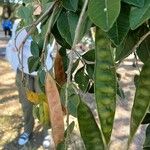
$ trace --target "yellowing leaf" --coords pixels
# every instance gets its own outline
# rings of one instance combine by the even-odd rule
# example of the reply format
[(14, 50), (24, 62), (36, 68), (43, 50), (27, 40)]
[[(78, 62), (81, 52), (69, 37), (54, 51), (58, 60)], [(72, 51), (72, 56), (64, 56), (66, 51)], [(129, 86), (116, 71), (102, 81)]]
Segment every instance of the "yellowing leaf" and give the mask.
[(44, 115), (44, 124), (48, 125), (50, 123), (49, 114), (49, 108), (48, 103), (44, 102), (43, 101), (43, 105)]
[(28, 100), (33, 103), (36, 104), (40, 103), (39, 102), (38, 93), (36, 93), (30, 90), (27, 90), (26, 95)]

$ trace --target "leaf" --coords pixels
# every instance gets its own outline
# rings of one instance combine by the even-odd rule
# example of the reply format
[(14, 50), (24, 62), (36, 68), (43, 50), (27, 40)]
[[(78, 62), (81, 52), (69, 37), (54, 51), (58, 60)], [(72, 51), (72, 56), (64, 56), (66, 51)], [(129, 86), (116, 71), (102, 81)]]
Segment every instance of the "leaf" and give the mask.
[(88, 75), (90, 79), (93, 79), (94, 77), (94, 69), (95, 65), (93, 64), (87, 64), (86, 66), (86, 70)]
[(69, 12), (62, 12), (59, 17), (57, 22), (57, 26), (60, 33), (62, 37), (66, 40), (69, 45), (72, 45), (74, 39), (76, 26), (78, 21), (78, 17), (75, 13)]
[(145, 116), (149, 108), (150, 104), (150, 77), (149, 79), (150, 73), (149, 69), (150, 67), (150, 60), (148, 60), (144, 65), (140, 74), (138, 86), (136, 89), (135, 97), (134, 99), (134, 103), (132, 109), (131, 115), (130, 130), (129, 142), (128, 143), (130, 144), (137, 130)]
[(78, 5), (78, 0), (62, 0), (62, 5), (63, 5), (65, 9), (72, 11), (75, 11), (73, 12), (77, 11)]
[(79, 35), (78, 42), (80, 42), (85, 35), (89, 33), (87, 32), (90, 32), (90, 29), (92, 25), (92, 23), (89, 17), (87, 12), (86, 11), (83, 17), (83, 20), (81, 24), (81, 27)]
[(71, 134), (74, 128), (75, 124), (75, 122), (73, 120), (69, 125), (65, 131), (64, 135), (66, 136), (64, 137), (67, 137), (67, 133)]
[(23, 19), (25, 24), (23, 25), (27, 26), (32, 23), (33, 19), (32, 17), (33, 11), (33, 7), (29, 5), (28, 7), (20, 6), (17, 13), (18, 16)]
[(138, 56), (140, 60), (144, 63), (150, 58), (150, 36), (148, 36), (140, 45), (137, 50), (138, 51), (136, 51)]
[(86, 148), (86, 150), (102, 150), (106, 149), (104, 147), (104, 143), (103, 143), (101, 131), (100, 131), (98, 126), (91, 111), (86, 104), (85, 104), (80, 100), (80, 101), (78, 108), (78, 112), (77, 110), (78, 117), (77, 115), (79, 126), (80, 132)]
[(95, 85), (95, 96), (97, 107), (98, 113), (100, 120), (100, 125), (107, 145), (109, 144), (113, 126), (115, 112), (116, 106), (116, 100), (117, 86), (116, 71), (114, 65), (114, 61), (112, 53), (110, 46), (109, 47), (110, 42), (106, 37), (106, 35), (101, 30), (97, 28), (96, 33), (96, 50), (95, 54), (96, 58), (95, 69)]
[(145, 0), (121, 0), (124, 2), (138, 7), (143, 7), (144, 5)]
[(76, 83), (77, 83), (80, 89), (84, 92), (87, 90), (89, 79), (88, 75), (85, 73), (84, 68), (85, 67), (83, 67), (79, 69), (76, 73), (74, 78)]
[(70, 96), (70, 101), (69, 99), (67, 107), (69, 112), (72, 116), (77, 117), (77, 108), (79, 104), (79, 100), (78, 96), (74, 94), (75, 95)]
[[(67, 91), (68, 89), (68, 102), (67, 107), (69, 114), (73, 115), (71, 116), (77, 117), (77, 108), (79, 104), (79, 98), (75, 91), (73, 87), (74, 85), (73, 84), (69, 84)], [(64, 87), (61, 88), (61, 93), (60, 91), (61, 95), (61, 100), (64, 106), (65, 104), (66, 98), (65, 94), (66, 84), (62, 86)]]
[(35, 57), (39, 57), (39, 48), (38, 44), (34, 41), (32, 41), (31, 44), (31, 54)]
[(28, 90), (26, 92), (27, 100), (28, 100), (33, 103), (36, 104), (40, 103), (39, 102), (38, 95), (38, 93)]
[(132, 49), (137, 42), (137, 39), (135, 37), (135, 31), (129, 31), (129, 32), (126, 37), (122, 43), (122, 44), (117, 47), (116, 48), (116, 61), (119, 61), (125, 58), (131, 54), (132, 53)]
[(141, 8), (134, 8), (134, 6), (131, 10), (130, 15), (130, 26), (132, 30), (136, 29), (138, 27), (150, 18), (150, 2), (149, 0), (145, 0), (145, 3), (143, 7)]
[(41, 103), (38, 105), (39, 109), (39, 120), (42, 125), (44, 122), (44, 112), (43, 103)]
[[(46, 16), (45, 20), (42, 22), (41, 27), (41, 31), (42, 29), (41, 34), (44, 39), (45, 38), (47, 31), (49, 27), (49, 22), (51, 18), (51, 16), (47, 15), (49, 16)], [(53, 15), (54, 15), (54, 18), (52, 23), (52, 27), (53, 27), (57, 20), (62, 10), (62, 7), (58, 7), (55, 11)], [(52, 7), (48, 5), (53, 5), (54, 2), (49, 3), (51, 4), (47, 4), (45, 5), (50, 7)], [(47, 10), (46, 8), (45, 10)]]
[(93, 50), (90, 50), (83, 54), (82, 57), (83, 58), (88, 61), (95, 62), (95, 49), (91, 49)]
[(46, 74), (45, 86), (45, 90), (48, 101), (49, 108), (50, 122), (51, 120), (52, 133), (55, 145), (57, 148), (57, 145), (63, 141), (64, 135), (64, 126), (63, 117), (63, 113), (62, 109), (61, 104), (59, 93), (55, 82), (53, 78), (52, 78), (48, 72)]
[(57, 42), (63, 47), (67, 49), (71, 49), (71, 47), (61, 35), (59, 31), (58, 30), (56, 23), (52, 29), (52, 32)]
[(28, 58), (28, 61), (29, 73), (31, 73), (38, 70), (40, 66), (40, 60), (39, 59), (41, 58), (37, 57), (34, 57), (32, 56)]
[(112, 41), (115, 45), (120, 45), (122, 41), (123, 41), (127, 34), (130, 28), (129, 17), (130, 12), (130, 8), (129, 5), (124, 4), (126, 3), (122, 3), (121, 7), (121, 11), (116, 21), (113, 26), (108, 32), (108, 34), (107, 32), (108, 36)]
[(50, 120), (49, 111), (49, 107), (47, 102), (43, 101), (43, 105), (44, 117), (43, 115), (44, 119), (44, 123), (43, 124), (47, 126), (50, 126)]
[(116, 20), (119, 14), (120, 10), (120, 0), (92, 0), (89, 2), (88, 13), (90, 18), (96, 26), (100, 27), (102, 30), (107, 31), (110, 29)]
[(46, 73), (45, 70), (42, 69), (38, 71), (38, 75), (39, 81), (42, 82), (40, 83), (44, 85), (45, 83), (45, 77)]

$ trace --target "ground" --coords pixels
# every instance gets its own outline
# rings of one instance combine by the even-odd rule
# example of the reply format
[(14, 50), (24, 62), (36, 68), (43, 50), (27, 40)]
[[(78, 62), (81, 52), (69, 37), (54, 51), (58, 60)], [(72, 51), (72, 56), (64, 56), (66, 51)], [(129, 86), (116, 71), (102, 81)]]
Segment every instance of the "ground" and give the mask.
[[(15, 72), (11, 68), (7, 61), (6, 61), (4, 57), (5, 53), (5, 46), (8, 40), (2, 37), (0, 32), (0, 149), (9, 150), (16, 150), (23, 149), (28, 150), (33, 149), (38, 150), (42, 150), (42, 142), (43, 138), (42, 131), (42, 127), (37, 123), (35, 127), (35, 130), (32, 141), (24, 147), (17, 147), (17, 138), (22, 130), (22, 121), (23, 123), (21, 107), (18, 100), (18, 95), (17, 90), (15, 84)], [(139, 73), (138, 68), (132, 67), (133, 61), (133, 55), (129, 56), (118, 68), (118, 72), (121, 76), (120, 84), (124, 91), (125, 95), (125, 99), (118, 98), (115, 118), (115, 122), (113, 131), (113, 135), (111, 139), (111, 143), (110, 150), (124, 150), (127, 137), (129, 133), (129, 124), (131, 109), (133, 102), (134, 95), (135, 91), (135, 87), (133, 81), (134, 75)], [(142, 150), (142, 146), (145, 134), (145, 126), (141, 126), (138, 131), (134, 141), (130, 148), (132, 150)], [(90, 100), (89, 96), (87, 101), (90, 105), (94, 107), (94, 106)], [(143, 65), (139, 62), (140, 67)]]

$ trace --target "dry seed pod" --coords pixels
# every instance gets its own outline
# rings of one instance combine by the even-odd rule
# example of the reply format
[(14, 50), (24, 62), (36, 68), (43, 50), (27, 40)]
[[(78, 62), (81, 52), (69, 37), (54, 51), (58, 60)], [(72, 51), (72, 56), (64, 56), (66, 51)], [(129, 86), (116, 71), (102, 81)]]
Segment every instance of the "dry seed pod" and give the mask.
[(64, 126), (63, 117), (63, 113), (61, 105), (59, 93), (55, 82), (54, 80), (49, 73), (46, 73), (46, 77), (45, 88), (47, 98), (49, 107), (50, 117), (51, 124), (53, 137), (55, 145), (56, 147), (57, 145), (58, 144), (63, 141), (64, 135)]

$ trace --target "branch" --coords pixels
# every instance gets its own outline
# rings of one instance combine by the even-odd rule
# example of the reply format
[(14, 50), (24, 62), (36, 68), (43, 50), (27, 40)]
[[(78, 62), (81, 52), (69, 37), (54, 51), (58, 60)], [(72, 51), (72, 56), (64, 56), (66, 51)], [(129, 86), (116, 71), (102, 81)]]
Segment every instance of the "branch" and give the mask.
[[(85, 0), (80, 16), (78, 22), (75, 32), (75, 35), (73, 43), (70, 54), (69, 63), (67, 73), (67, 81), (65, 91), (65, 106), (67, 109), (68, 101), (68, 89), (69, 85), (71, 82), (71, 72), (73, 65), (73, 54), (75, 50), (75, 47), (78, 42), (79, 36), (81, 29), (81, 25), (83, 22), (83, 17), (85, 13), (87, 7), (88, 1), (89, 0)], [(68, 127), (69, 125), (69, 114), (67, 110), (67, 117), (66, 121)], [(67, 149), (67, 142), (65, 139), (65, 149)], [(67, 132), (67, 137), (69, 137), (69, 132)]]
[[(45, 52), (47, 44), (48, 39), (51, 33), (51, 30), (54, 22), (55, 16), (56, 10), (57, 12), (57, 7), (54, 7), (54, 9), (51, 16), (48, 24), (48, 28), (45, 36), (43, 47), (40, 61), (42, 61), (40, 62), (44, 64), (44, 60), (46, 59), (45, 56)], [(46, 70), (48, 70), (47, 67)]]

